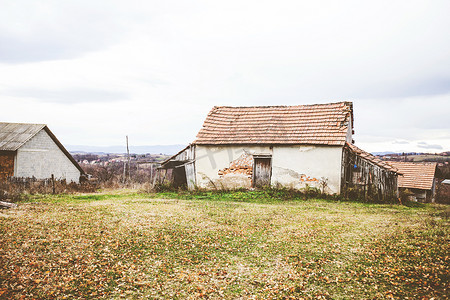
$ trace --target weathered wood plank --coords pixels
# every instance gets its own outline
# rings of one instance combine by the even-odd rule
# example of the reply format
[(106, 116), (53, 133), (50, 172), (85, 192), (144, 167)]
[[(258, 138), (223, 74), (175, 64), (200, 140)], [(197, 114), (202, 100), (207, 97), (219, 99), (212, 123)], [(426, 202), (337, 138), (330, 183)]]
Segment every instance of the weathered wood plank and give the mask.
[(341, 182), (341, 189), (344, 196), (349, 197), (357, 197), (362, 198), (367, 201), (375, 201), (380, 202), (391, 201), (397, 198), (397, 177), (396, 173), (385, 169), (359, 156), (345, 147), (343, 151)]
[(10, 208), (14, 208), (17, 207), (17, 204), (3, 201), (0, 201), (0, 207)]
[(187, 186), (189, 190), (191, 190), (195, 189), (196, 182), (195, 173), (195, 164), (193, 163), (189, 163), (185, 165), (186, 178), (187, 182)]
[(254, 161), (254, 170), (253, 174), (254, 178), (253, 183), (254, 181), (254, 187), (259, 187), (270, 186), (271, 180), (272, 167), (271, 166), (271, 158), (255, 158)]

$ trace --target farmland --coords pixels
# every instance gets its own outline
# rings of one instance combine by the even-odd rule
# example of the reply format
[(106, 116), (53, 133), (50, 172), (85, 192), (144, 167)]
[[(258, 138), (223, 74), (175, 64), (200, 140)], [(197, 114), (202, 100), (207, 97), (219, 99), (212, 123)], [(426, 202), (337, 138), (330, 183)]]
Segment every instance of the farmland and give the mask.
[(43, 196), (30, 196), (15, 209), (0, 211), (0, 298), (10, 299), (53, 298), (176, 298), (277, 299), (281, 298), (306, 299), (393, 299), (444, 299), (449, 297), (449, 210), (447, 206), (417, 204), (409, 206), (372, 204), (315, 199), (286, 199), (250, 191), (218, 194), (184, 195), (173, 193), (148, 194), (125, 190), (90, 194)]

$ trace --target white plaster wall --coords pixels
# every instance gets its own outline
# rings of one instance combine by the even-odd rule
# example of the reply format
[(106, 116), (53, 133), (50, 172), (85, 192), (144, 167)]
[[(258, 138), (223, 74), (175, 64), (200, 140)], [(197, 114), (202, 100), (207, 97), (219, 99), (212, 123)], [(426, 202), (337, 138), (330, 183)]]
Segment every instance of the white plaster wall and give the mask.
[(348, 130), (346, 136), (346, 140), (348, 143), (352, 143), (353, 136), (352, 119), (350, 115), (349, 120)]
[(218, 188), (238, 188), (240, 187), (247, 188), (251, 187), (247, 176), (238, 174), (228, 175), (222, 179), (218, 174), (219, 170), (229, 167), (230, 163), (234, 160), (238, 159), (244, 152), (244, 150), (249, 152), (252, 154), (259, 153), (272, 154), (272, 150), (268, 147), (250, 146), (210, 146), (196, 145), (195, 161), (196, 177), (196, 184), (202, 188), (213, 188), (214, 186)]
[(342, 147), (320, 146), (313, 146), (299, 145), (297, 146), (292, 146), (274, 147), (272, 159), (272, 185), (280, 184), (287, 187), (298, 189), (306, 188), (306, 184), (311, 187), (321, 188), (320, 179), (327, 179), (327, 185), (325, 192), (332, 194), (335, 193), (340, 193), (341, 167), (342, 151)]
[(234, 175), (221, 178), (218, 174), (219, 170), (229, 167), (230, 163), (241, 156), (244, 150), (253, 154), (272, 154), (272, 172), (271, 185), (280, 184), (284, 186), (299, 189), (305, 188), (307, 184), (308, 186), (320, 188), (320, 178), (327, 178), (326, 193), (340, 193), (340, 188), (342, 147), (318, 146), (274, 146), (272, 150), (269, 146), (207, 146), (197, 145), (195, 158), (196, 178), (196, 183), (199, 187), (206, 188), (211, 188), (215, 186), (218, 188), (227, 188), (250, 187), (250, 183), (244, 175), (232, 174)]
[(17, 150), (15, 169), (15, 177), (33, 177), (40, 179), (50, 178), (53, 173), (56, 179), (65, 179), (68, 181), (79, 182), (80, 172), (64, 153), (60, 149), (56, 143), (50, 137), (45, 130), (42, 130)]

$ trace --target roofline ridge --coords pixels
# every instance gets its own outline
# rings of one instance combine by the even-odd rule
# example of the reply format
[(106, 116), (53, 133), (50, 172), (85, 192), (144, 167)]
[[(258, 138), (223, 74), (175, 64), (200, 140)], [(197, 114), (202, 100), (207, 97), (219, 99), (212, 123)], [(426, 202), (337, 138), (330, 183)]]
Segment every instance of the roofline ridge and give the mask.
[(242, 106), (230, 106), (226, 105), (218, 106), (214, 106), (213, 109), (222, 108), (261, 108), (280, 107), (297, 107), (314, 106), (318, 106), (334, 104), (340, 104), (353, 105), (353, 101), (340, 101), (336, 102), (322, 103), (312, 104), (308, 104), (288, 105), (262, 105)]
[(14, 122), (0, 122), (0, 124), (13, 124), (28, 125), (35, 125), (44, 126), (42, 127), (47, 126), (47, 124), (41, 123), (30, 123)]
[[(374, 155), (369, 152), (366, 151), (351, 143), (347, 142), (344, 144), (347, 145), (350, 149), (351, 150), (355, 152), (356, 151), (358, 151), (362, 152), (358, 154), (364, 154), (370, 157), (371, 158), (366, 160), (372, 160), (371, 162), (385, 169), (386, 170), (399, 174), (401, 174), (401, 172), (394, 166), (388, 163), (389, 162), (378, 158)], [(389, 166), (393, 170), (389, 170), (382, 164), (385, 164)], [(355, 148), (357, 149), (352, 149)]]
[(47, 125), (40, 129), (41, 130), (45, 130), (46, 132), (55, 143), (60, 149), (74, 165), (81, 173), (81, 175), (87, 174), (86, 173), (76, 161), (70, 153), (59, 140), (49, 128)]

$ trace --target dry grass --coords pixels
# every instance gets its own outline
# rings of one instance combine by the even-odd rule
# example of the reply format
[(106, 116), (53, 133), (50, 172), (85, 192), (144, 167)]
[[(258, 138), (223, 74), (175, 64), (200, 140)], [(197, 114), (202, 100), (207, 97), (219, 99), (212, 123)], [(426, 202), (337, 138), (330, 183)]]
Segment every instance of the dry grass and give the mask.
[(448, 214), (443, 206), (429, 206), (411, 207), (316, 200), (299, 201), (243, 202), (203, 200), (158, 199), (153, 195), (142, 195), (124, 191), (120, 193), (71, 196), (59, 196), (35, 198), (32, 203), (22, 203), (15, 209), (0, 211), (0, 297), (16, 299), (25, 298), (172, 298), (189, 299), (202, 298), (298, 298), (313, 299), (426, 298), (444, 299), (448, 297), (449, 268)]

